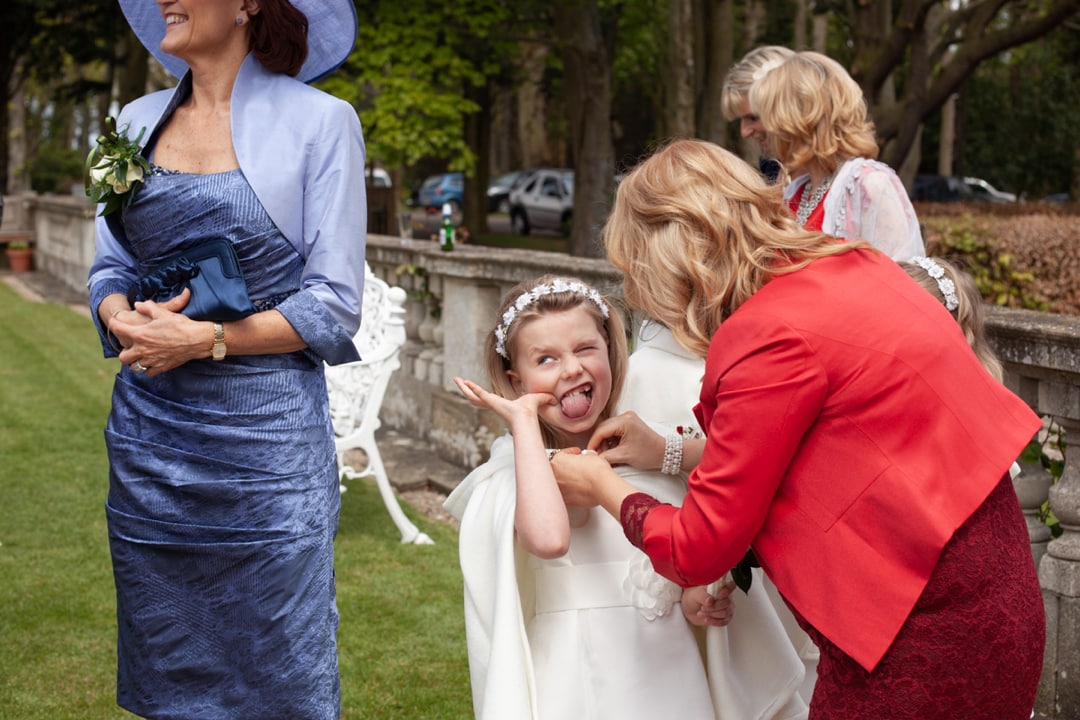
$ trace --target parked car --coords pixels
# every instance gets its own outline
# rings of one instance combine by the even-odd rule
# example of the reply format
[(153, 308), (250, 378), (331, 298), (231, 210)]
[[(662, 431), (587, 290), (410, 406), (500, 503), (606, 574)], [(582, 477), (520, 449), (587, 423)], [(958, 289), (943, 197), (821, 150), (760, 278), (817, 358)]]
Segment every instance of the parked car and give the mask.
[(912, 200), (934, 202), (977, 201), (1002, 202), (1016, 202), (1017, 198), (1015, 194), (999, 191), (984, 179), (973, 177), (953, 177), (934, 175), (917, 175), (912, 186), (911, 196)]
[(365, 171), (367, 184), (375, 188), (388, 188), (392, 187), (392, 182), (391, 177), (385, 169), (368, 167)]
[(444, 203), (450, 203), (455, 212), (460, 211), (463, 204), (464, 192), (464, 174), (459, 172), (453, 172), (430, 176), (423, 181), (418, 192), (418, 204), (427, 211), (439, 210)]
[(518, 170), (501, 175), (490, 182), (487, 192), (488, 202), (488, 212), (493, 213), (508, 213), (510, 209), (509, 196), (511, 191), (520, 179), (528, 174), (522, 170)]
[(977, 200), (1003, 203), (1016, 202), (1018, 197), (1014, 194), (999, 190), (994, 187), (988, 182), (979, 178), (971, 177), (964, 177), (963, 181), (967, 187), (971, 190), (973, 199)]
[(911, 199), (915, 201), (936, 202), (950, 202), (972, 200), (972, 192), (961, 178), (936, 175), (916, 175), (911, 192)]
[(564, 235), (569, 235), (573, 204), (574, 175), (571, 169), (542, 168), (533, 171), (519, 181), (509, 195), (510, 205), (511, 226), (514, 233), (527, 235), (534, 229), (545, 229), (559, 232)]

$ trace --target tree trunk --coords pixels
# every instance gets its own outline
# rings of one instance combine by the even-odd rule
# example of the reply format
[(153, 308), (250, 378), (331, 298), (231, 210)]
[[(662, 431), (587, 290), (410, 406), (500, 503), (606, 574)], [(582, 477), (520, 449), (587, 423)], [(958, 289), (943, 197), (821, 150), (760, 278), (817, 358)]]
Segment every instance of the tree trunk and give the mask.
[(794, 25), (793, 42), (793, 49), (800, 50), (807, 48), (807, 31), (808, 17), (807, 0), (797, 0)]
[(8, 153), (7, 164), (5, 168), (7, 175), (6, 179), (8, 191), (12, 193), (26, 192), (31, 190), (30, 178), (27, 169), (28, 151), (27, 124), (24, 91), (21, 82), (19, 87), (11, 97), (6, 113), (6, 133)]
[(938, 155), (938, 164), (937, 171), (939, 175), (951, 177), (954, 173), (953, 160), (956, 129), (956, 111), (957, 99), (954, 95), (942, 106), (940, 136)]
[(575, 172), (573, 217), (569, 246), (571, 256), (602, 257), (603, 250), (598, 238), (609, 208), (614, 184), (614, 155), (610, 117), (610, 96), (612, 61), (602, 33), (598, 0), (562, 0), (553, 6), (556, 36), (561, 39), (560, 48), (563, 61), (572, 153)]
[(825, 55), (827, 47), (828, 15), (824, 13), (814, 13), (812, 23), (812, 50)]
[(705, 27), (704, 62), (706, 70), (697, 124), (699, 137), (723, 146), (728, 144), (728, 124), (722, 113), (721, 96), (724, 79), (734, 60), (734, 0), (721, 0), (717, 2), (701, 2), (702, 23)]
[(695, 76), (694, 53), (694, 39), (697, 33), (692, 20), (691, 0), (668, 0), (667, 25), (667, 80), (664, 87), (665, 99), (665, 114), (662, 133), (668, 137), (694, 137), (695, 104), (694, 81)]
[(463, 224), (473, 234), (487, 234), (487, 189), (489, 182), (489, 174), (491, 147), (492, 92), (487, 83), (479, 87), (466, 84), (466, 96), (479, 106), (479, 111), (465, 115), (464, 129), (466, 142), (476, 155), (475, 172), (472, 178), (466, 178), (464, 195)]
[(542, 86), (545, 65), (549, 46), (537, 43), (522, 43), (522, 67), (525, 78), (517, 92), (518, 104), (517, 114), (522, 166), (526, 168), (542, 164), (555, 164), (549, 148), (545, 123), (547, 108)]
[(147, 93), (147, 84), (149, 73), (149, 53), (146, 49), (138, 40), (132, 31), (128, 29), (121, 38), (118, 56), (121, 60), (122, 65), (117, 84), (117, 100), (120, 108)]
[(746, 0), (740, 57), (758, 45), (758, 39), (762, 33), (766, 11), (764, 0)]

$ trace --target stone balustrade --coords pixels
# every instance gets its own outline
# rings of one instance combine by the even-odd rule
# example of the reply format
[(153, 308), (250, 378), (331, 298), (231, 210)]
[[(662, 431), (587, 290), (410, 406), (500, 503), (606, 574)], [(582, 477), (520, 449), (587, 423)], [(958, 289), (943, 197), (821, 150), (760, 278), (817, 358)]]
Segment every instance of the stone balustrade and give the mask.
[[(441, 456), (466, 470), (485, 460), (491, 441), (504, 430), (494, 414), (473, 408), (453, 387), (452, 377), (460, 376), (486, 382), (483, 358), (484, 344), (503, 294), (516, 283), (549, 272), (577, 276), (609, 295), (619, 295), (619, 274), (605, 261), (542, 252), (461, 245), (447, 254), (428, 241), (369, 235), (366, 258), (377, 276), (408, 291), (407, 344), (383, 405), (383, 425), (424, 440)], [(1036, 708), (1049, 718), (1080, 718), (1080, 462), (1080, 318), (999, 308), (989, 308), (988, 333), (1006, 367), (1006, 384), (1063, 433), (1067, 463), (1058, 484), (1041, 465), (1025, 465), (1015, 483), (1027, 521), (1047, 614), (1047, 646)], [(82, 291), (93, 248), (93, 213), (84, 199), (64, 197), (22, 198), (37, 243), (38, 267)], [(1038, 513), (1046, 500), (1064, 531), (1054, 540)]]

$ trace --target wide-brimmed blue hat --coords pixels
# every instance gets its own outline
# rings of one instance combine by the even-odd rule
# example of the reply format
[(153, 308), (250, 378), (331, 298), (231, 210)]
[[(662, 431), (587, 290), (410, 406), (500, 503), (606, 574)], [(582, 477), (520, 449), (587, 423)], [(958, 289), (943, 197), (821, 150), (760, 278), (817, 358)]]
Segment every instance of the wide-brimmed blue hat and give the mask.
[[(356, 42), (357, 34), (357, 17), (353, 0), (289, 0), (293, 6), (305, 14), (308, 21), (308, 55), (297, 77), (304, 82), (312, 82), (330, 73), (346, 60)], [(129, 24), (141, 42), (166, 70), (178, 78), (183, 77), (189, 66), (182, 60), (162, 51), (160, 45), (165, 35), (166, 25), (159, 5), (153, 0), (120, 0), (120, 5)]]

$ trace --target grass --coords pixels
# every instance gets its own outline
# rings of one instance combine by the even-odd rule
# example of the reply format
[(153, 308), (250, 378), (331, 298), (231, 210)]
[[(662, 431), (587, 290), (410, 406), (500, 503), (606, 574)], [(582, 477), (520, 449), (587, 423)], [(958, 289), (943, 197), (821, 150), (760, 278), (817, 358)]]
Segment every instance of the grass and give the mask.
[[(91, 321), (61, 305), (27, 302), (0, 282), (0, 476), (0, 717), (24, 720), (90, 720), (135, 717), (115, 706), (115, 601), (103, 507), (109, 480), (103, 433), (116, 361), (103, 359)], [(402, 545), (373, 482), (353, 481), (344, 497), (336, 550), (336, 572), (341, 625), (338, 636), (344, 718), (458, 719), (472, 716), (464, 633), (456, 532), (448, 526), (428, 520), (406, 506), (408, 516), (437, 543), (432, 546)]]

